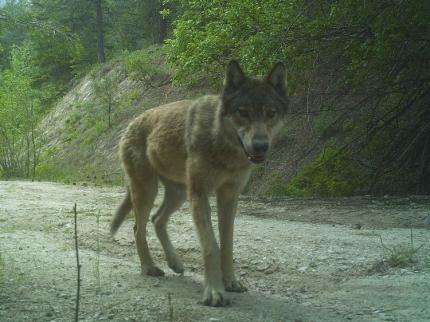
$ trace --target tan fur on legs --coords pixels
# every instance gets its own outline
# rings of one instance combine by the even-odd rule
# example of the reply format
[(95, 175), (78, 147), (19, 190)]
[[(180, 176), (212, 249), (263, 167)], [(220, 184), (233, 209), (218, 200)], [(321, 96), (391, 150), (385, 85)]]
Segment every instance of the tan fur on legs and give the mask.
[(160, 276), (165, 275), (163, 271), (154, 265), (148, 246), (146, 238), (146, 228), (150, 213), (157, 193), (158, 178), (153, 173), (149, 172), (143, 173), (145, 172), (138, 172), (135, 174), (142, 174), (138, 177), (132, 178), (130, 184), (131, 195), (135, 216), (136, 223), (135, 236), (136, 244), (141, 264), (142, 274), (154, 276)]
[(182, 274), (184, 271), (183, 265), (170, 240), (167, 231), (167, 224), (171, 214), (177, 210), (184, 202), (186, 198), (186, 189), (183, 184), (179, 184), (164, 178), (160, 178), (165, 188), (165, 195), (162, 204), (156, 214), (152, 218), (157, 236), (159, 239), (164, 250), (168, 265), (174, 272)]
[(222, 275), (220, 263), (220, 251), (214, 233), (211, 220), (211, 211), (208, 198), (208, 188), (203, 182), (201, 176), (196, 176), (190, 173), (189, 179), (189, 195), (194, 222), (196, 226), (200, 242), (203, 255), (205, 280), (205, 285), (203, 299), (204, 305), (217, 306), (222, 306), (227, 305), (229, 301), (226, 298), (224, 292), (224, 286), (222, 282)]
[(164, 275), (163, 271), (154, 265), (147, 242), (146, 235), (146, 228), (149, 217), (158, 189), (158, 176), (152, 167), (145, 153), (146, 144), (140, 140), (142, 138), (133, 131), (129, 131), (122, 139), (120, 145), (120, 150), (123, 166), (128, 178), (129, 182), (128, 192), (130, 196), (124, 200), (117, 213), (111, 227), (119, 227), (122, 221), (125, 217), (123, 209), (128, 210), (127, 203), (129, 198), (134, 209), (135, 221), (135, 228), (134, 232), (137, 250), (141, 264), (141, 270), (143, 275), (160, 276)]
[(233, 233), (234, 221), (237, 210), (237, 204), (238, 196), (242, 188), (238, 183), (233, 181), (225, 184), (216, 191), (218, 215), (218, 222), (220, 238), (221, 266), (223, 281), (226, 291), (235, 292), (243, 292), (247, 290), (245, 286), (235, 278), (233, 266)]

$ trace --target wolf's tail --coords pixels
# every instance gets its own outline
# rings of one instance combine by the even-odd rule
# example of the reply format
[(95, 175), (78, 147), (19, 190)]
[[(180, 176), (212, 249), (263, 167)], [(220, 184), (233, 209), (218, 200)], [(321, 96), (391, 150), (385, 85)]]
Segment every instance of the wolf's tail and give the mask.
[(121, 204), (118, 208), (115, 214), (111, 223), (110, 230), (111, 235), (114, 236), (114, 235), (119, 228), (129, 212), (132, 210), (132, 205), (130, 193), (128, 189), (126, 195)]

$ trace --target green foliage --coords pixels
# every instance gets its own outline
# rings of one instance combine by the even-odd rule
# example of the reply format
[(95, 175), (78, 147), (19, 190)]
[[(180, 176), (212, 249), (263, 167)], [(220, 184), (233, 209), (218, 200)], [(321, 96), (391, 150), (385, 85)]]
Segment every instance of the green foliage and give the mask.
[[(265, 72), (274, 61), (283, 61), (287, 64), (289, 93), (305, 97), (311, 113), (324, 113), (317, 123), (317, 134), (324, 140), (335, 138), (351, 151), (359, 152), (375, 180), (385, 184), (387, 176), (397, 173), (396, 185), (372, 185), (384, 189), (397, 187), (398, 191), (410, 191), (415, 186), (416, 191), (430, 192), (430, 113), (427, 107), (430, 103), (430, 43), (427, 36), (430, 32), (430, 2), (418, 0), (406, 1), (329, 1), (319, 0), (310, 2), (301, 0), (283, 1), (272, 0), (264, 1), (180, 0), (181, 14), (174, 24), (173, 37), (167, 42), (168, 60), (177, 70), (175, 80), (180, 83), (193, 84), (203, 81), (220, 83), (226, 62), (232, 58), (239, 59), (245, 70), (253, 74)], [(375, 154), (367, 153), (366, 149), (379, 151)], [(405, 176), (410, 180), (405, 185)]]
[(283, 193), (287, 195), (297, 197), (320, 196), (324, 197), (343, 196), (350, 196), (360, 191), (365, 183), (365, 176), (363, 173), (346, 152), (341, 151), (335, 148), (327, 148), (321, 152), (319, 156), (312, 162), (308, 165), (303, 167), (297, 175), (293, 178), (289, 184), (282, 189), (278, 187), (278, 194)]
[(316, 63), (319, 58), (329, 56), (328, 63), (333, 58), (344, 64), (347, 72), (343, 75), (344, 86), (358, 85), (369, 78), (369, 74), (383, 72), (382, 77), (389, 76), (386, 71), (397, 62), (397, 48), (401, 46), (402, 40), (417, 49), (425, 44), (420, 35), (426, 35), (429, 30), (428, 20), (430, 9), (429, 3), (417, 0), (402, 4), (396, 4), (389, 1), (362, 2), (354, 1), (315, 1), (311, 3), (300, 0), (284, 2), (275, 0), (259, 1), (182, 0), (177, 1), (183, 9), (182, 15), (176, 20), (173, 37), (168, 41), (169, 61), (178, 69), (177, 78), (180, 82), (195, 81), (208, 74), (219, 76), (226, 62), (232, 58), (237, 58), (252, 74), (268, 68), (274, 61), (281, 60), (287, 64), (290, 74), (291, 85), (295, 88), (305, 75), (317, 69)]
[[(37, 68), (37, 81), (33, 85), (43, 92), (42, 101), (44, 106), (49, 106), (68, 89), (69, 83), (74, 77), (79, 77), (86, 73), (89, 66), (97, 62), (97, 53), (96, 6), (94, 1), (86, 0), (28, 0), (14, 1), (10, 0), (0, 11), (0, 66), (8, 66), (10, 52), (13, 46), (21, 46), (24, 42), (28, 43), (31, 49), (31, 58), (33, 63)], [(169, 9), (158, 0), (135, 1), (137, 0), (113, 1), (102, 1), (104, 42), (107, 57), (112, 58), (117, 53), (126, 50), (135, 50), (154, 43), (158, 43), (164, 39), (168, 28), (167, 21), (161, 17), (160, 10)]]
[(69, 184), (77, 184), (75, 183), (85, 184), (92, 183), (98, 185), (123, 185), (123, 179), (122, 175), (114, 174), (104, 171), (100, 171), (100, 167), (93, 164), (87, 163), (79, 167), (66, 162), (59, 161), (61, 158), (59, 154), (60, 153), (59, 149), (55, 147), (52, 147), (45, 150), (42, 154), (39, 162), (36, 168), (35, 178), (39, 180), (54, 181)]
[(25, 45), (21, 47), (14, 47), (11, 52), (10, 67), (1, 74), (0, 83), (0, 167), (2, 175), (7, 177), (22, 176), (30, 177), (34, 175), (34, 169), (38, 162), (39, 155), (42, 142), (42, 137), (36, 128), (36, 125), (41, 115), (41, 108), (40, 103), (41, 93), (33, 88), (32, 85), (37, 70), (31, 65), (30, 51), (29, 46)]
[(138, 90), (130, 90), (121, 97), (119, 104), (119, 108), (120, 110), (125, 109), (133, 105), (141, 96), (141, 92)]
[(162, 79), (168, 77), (168, 73), (165, 69), (163, 65), (164, 57), (164, 52), (161, 47), (152, 47), (149, 49), (135, 51), (129, 54), (125, 59), (125, 64), (127, 73), (130, 78), (134, 80), (139, 81), (146, 85), (152, 85), (152, 83), (158, 79)]
[(162, 35), (163, 20), (160, 12), (165, 8), (167, 9), (160, 0), (128, 0), (126, 1), (110, 1), (105, 4), (108, 10), (110, 19), (106, 22), (107, 24), (106, 36), (108, 42), (107, 47), (112, 47), (114, 53), (124, 49), (133, 50), (144, 48), (151, 44), (162, 42), (165, 35)]
[(176, 20), (173, 38), (167, 41), (169, 51), (168, 56), (169, 61), (177, 68), (176, 80), (182, 83), (193, 83), (205, 78), (219, 80), (226, 62), (232, 58), (238, 58), (247, 71), (255, 74), (267, 70), (275, 60), (290, 61), (284, 47), (288, 36), (288, 25), (292, 22), (291, 18), (298, 13), (295, 10), (299, 1), (282, 2), (273, 0), (265, 1), (225, 1), (217, 0), (195, 1), (182, 0), (178, 1), (183, 9), (183, 14)]
[(22, 45), (25, 39), (26, 27), (22, 22), (29, 19), (29, 1), (7, 1), (1, 9), (0, 7), (0, 70), (8, 68), (11, 52), (13, 47)]
[(90, 145), (94, 143), (107, 129), (106, 122), (103, 120), (97, 120), (92, 127), (85, 132), (85, 136), (83, 139), (83, 143), (87, 145)]
[(117, 104), (118, 99), (116, 93), (117, 93), (122, 76), (118, 71), (109, 71), (93, 79), (93, 84), (92, 82), (94, 92), (97, 98), (104, 107), (107, 123), (107, 127), (111, 129), (112, 121), (112, 116)]

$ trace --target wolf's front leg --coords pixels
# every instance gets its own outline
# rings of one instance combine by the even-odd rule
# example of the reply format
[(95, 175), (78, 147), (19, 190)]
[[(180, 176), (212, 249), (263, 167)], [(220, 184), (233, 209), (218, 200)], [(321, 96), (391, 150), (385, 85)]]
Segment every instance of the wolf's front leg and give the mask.
[(196, 226), (200, 241), (203, 255), (205, 275), (205, 282), (203, 298), (203, 304), (211, 306), (224, 306), (230, 303), (228, 301), (225, 297), (225, 291), (222, 276), (220, 260), (220, 252), (213, 230), (210, 212), (210, 207), (207, 194), (201, 191), (203, 189), (197, 189), (194, 191), (190, 190), (190, 200), (192, 208), (193, 218)]
[(233, 264), (233, 242), (234, 220), (236, 214), (238, 198), (240, 191), (239, 187), (233, 183), (231, 184), (225, 184), (217, 190), (217, 199), (218, 223), (220, 236), (221, 254), (221, 266), (223, 277), (223, 282), (226, 290), (230, 292), (244, 292), (247, 290), (245, 286), (235, 278)]

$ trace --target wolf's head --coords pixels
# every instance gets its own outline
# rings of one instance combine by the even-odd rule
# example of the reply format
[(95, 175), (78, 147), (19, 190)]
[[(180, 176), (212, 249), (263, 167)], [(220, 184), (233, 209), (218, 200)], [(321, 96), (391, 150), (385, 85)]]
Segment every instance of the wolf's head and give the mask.
[(264, 161), (271, 144), (273, 137), (283, 124), (283, 119), (288, 107), (288, 101), (286, 87), (286, 72), (285, 67), (281, 62), (274, 65), (271, 71), (265, 79), (259, 80), (250, 78), (245, 75), (236, 61), (231, 61), (227, 67), (222, 96), (223, 110), (223, 117), (233, 128), (242, 147), (249, 161), (253, 163), (260, 163)]

